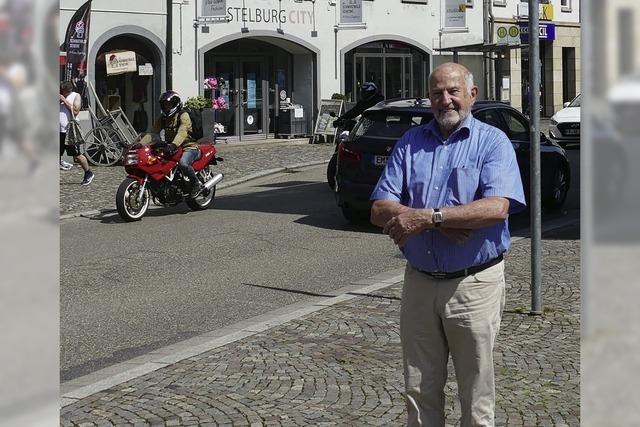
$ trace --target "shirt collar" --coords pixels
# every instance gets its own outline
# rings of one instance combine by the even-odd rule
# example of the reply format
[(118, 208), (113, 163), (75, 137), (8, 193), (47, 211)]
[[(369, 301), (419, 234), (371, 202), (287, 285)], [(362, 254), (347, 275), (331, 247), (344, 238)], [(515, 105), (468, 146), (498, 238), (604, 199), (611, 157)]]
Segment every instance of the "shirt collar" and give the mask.
[[(474, 118), (471, 112), (462, 122), (457, 129), (452, 132), (447, 139), (451, 140), (452, 138), (457, 136), (461, 132), (465, 132), (467, 138), (470, 134), (473, 123)], [(442, 137), (439, 126), (435, 118), (434, 118), (425, 126), (425, 133), (429, 133), (437, 137), (440, 141), (444, 141), (446, 139)]]

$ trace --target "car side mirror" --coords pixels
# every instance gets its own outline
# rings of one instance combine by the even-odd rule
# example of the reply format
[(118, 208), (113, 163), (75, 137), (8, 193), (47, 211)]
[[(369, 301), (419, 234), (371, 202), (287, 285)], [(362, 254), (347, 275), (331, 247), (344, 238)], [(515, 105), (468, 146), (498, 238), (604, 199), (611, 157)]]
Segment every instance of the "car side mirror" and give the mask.
[(569, 106), (570, 102), (567, 102), (563, 103), (563, 108), (565, 108)]

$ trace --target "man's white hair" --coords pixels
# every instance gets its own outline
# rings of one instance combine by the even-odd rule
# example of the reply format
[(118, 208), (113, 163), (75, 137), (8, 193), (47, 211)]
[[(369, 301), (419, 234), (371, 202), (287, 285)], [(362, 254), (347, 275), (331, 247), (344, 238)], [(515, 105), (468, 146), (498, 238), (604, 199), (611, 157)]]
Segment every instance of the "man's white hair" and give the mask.
[(469, 95), (471, 95), (472, 91), (472, 89), (474, 86), (474, 78), (473, 74), (469, 71), (468, 70), (464, 73), (464, 77)]
[[(472, 89), (475, 85), (474, 81), (474, 77), (472, 73), (465, 67), (464, 68), (464, 73), (463, 75), (467, 89), (467, 90), (470, 96), (472, 92)], [(428, 81), (428, 85), (429, 83), (429, 86), (433, 76), (434, 70), (429, 74)]]

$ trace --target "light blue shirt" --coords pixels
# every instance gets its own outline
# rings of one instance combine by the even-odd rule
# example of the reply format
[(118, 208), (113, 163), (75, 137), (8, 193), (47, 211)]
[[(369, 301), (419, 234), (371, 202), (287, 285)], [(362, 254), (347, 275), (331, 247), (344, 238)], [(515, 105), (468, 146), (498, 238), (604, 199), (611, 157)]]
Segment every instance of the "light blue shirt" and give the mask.
[[(476, 119), (470, 114), (457, 129), (445, 141), (435, 120), (407, 131), (397, 143), (381, 176), (371, 196), (370, 200), (391, 200), (412, 208), (438, 208), (463, 205), (482, 198), (495, 196), (507, 198), (510, 202), (509, 213), (515, 213), (525, 207), (525, 199), (515, 152), (508, 137), (500, 130)], [(510, 237), (507, 219), (492, 226), (474, 230), (472, 236), (464, 243), (458, 245), (436, 229), (429, 229), (409, 239), (402, 250), (409, 263), (415, 268), (429, 272), (451, 272), (488, 262), (510, 248)]]

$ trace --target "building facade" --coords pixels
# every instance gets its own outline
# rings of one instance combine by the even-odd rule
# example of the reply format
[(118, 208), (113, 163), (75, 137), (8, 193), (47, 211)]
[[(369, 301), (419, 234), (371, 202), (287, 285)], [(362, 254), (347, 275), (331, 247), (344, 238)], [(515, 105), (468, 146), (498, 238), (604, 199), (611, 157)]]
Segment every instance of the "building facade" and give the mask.
[[(482, 42), (483, 38), (483, 19), (482, 2), (478, 0), (388, 0), (362, 1), (361, 18), (347, 24), (341, 16), (343, 0), (227, 0), (223, 19), (206, 16), (202, 0), (163, 1), (159, 0), (92, 0), (87, 77), (95, 88), (97, 97), (107, 107), (121, 106), (132, 121), (136, 112), (144, 111), (150, 123), (157, 112), (156, 98), (170, 85), (185, 98), (196, 95), (211, 96), (202, 83), (207, 77), (222, 77), (225, 82), (223, 94), (229, 107), (218, 112), (217, 120), (224, 125), (227, 136), (244, 139), (266, 137), (274, 133), (274, 118), (278, 105), (288, 102), (302, 106), (308, 132), (312, 131), (320, 100), (338, 93), (355, 102), (358, 96), (358, 87), (365, 81), (374, 81), (387, 98), (408, 96), (423, 97), (427, 95), (426, 79), (430, 70), (439, 63), (451, 59), (450, 54), (441, 54), (437, 49), (447, 46)], [(144, 65), (144, 75), (134, 72), (115, 75), (107, 75), (107, 52), (135, 51), (137, 66)], [(60, 0), (60, 34), (62, 40), (71, 16), (83, 4), (84, 0)], [(478, 75), (482, 75), (482, 57), (477, 54), (464, 54), (458, 59)]]
[[(580, 4), (579, 0), (549, 0), (540, 2), (540, 33), (541, 87), (539, 91), (541, 98), (542, 115), (549, 117), (562, 108), (564, 102), (571, 101), (581, 90), (581, 49)], [(494, 20), (493, 43), (496, 47), (495, 62), (495, 76), (496, 98), (509, 102), (512, 106), (526, 112), (528, 108), (528, 100), (532, 92), (529, 83), (529, 67), (527, 38), (521, 34), (528, 31), (528, 2), (492, 0), (492, 15)]]
[[(489, 43), (487, 20), (493, 17), (495, 25), (522, 25), (522, 2), (493, 0), (489, 11), (483, 0), (363, 0), (355, 21), (343, 13), (343, 6), (352, 2), (345, 0), (227, 0), (223, 10), (213, 17), (209, 11), (211, 0), (136, 0), (92, 0), (87, 76), (95, 90), (97, 99), (107, 108), (121, 107), (139, 129), (147, 127), (158, 113), (157, 97), (170, 86), (185, 98), (196, 95), (213, 96), (203, 85), (207, 77), (223, 78), (225, 83), (218, 94), (226, 100), (227, 108), (218, 111), (216, 120), (224, 125), (226, 136), (242, 139), (265, 138), (277, 131), (275, 118), (282, 103), (291, 103), (302, 107), (307, 133), (311, 132), (320, 101), (338, 93), (353, 102), (357, 101), (359, 86), (365, 81), (374, 81), (387, 98), (427, 96), (426, 80), (431, 69), (440, 63), (452, 60), (452, 53), (445, 49), (455, 46), (477, 46)], [(579, 90), (579, 1), (561, 0), (554, 2), (555, 39), (541, 43), (544, 76), (543, 97), (545, 111), (548, 115)], [(526, 49), (507, 49), (487, 63), (495, 67), (495, 87), (487, 77), (486, 53), (472, 50), (459, 52), (454, 59), (469, 67), (476, 77), (481, 98), (504, 98), (520, 109), (525, 104), (527, 72)], [(138, 71), (109, 75), (106, 63), (123, 51), (134, 52)], [(60, 35), (62, 40), (72, 15), (85, 0), (60, 0)]]

